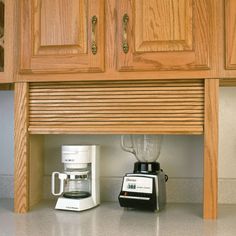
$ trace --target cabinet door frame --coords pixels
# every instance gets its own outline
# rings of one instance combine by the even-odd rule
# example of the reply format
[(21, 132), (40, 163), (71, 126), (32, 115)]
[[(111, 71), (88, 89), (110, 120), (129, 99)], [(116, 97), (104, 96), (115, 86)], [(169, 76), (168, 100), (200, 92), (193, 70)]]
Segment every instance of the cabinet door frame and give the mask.
[[(42, 73), (51, 73), (55, 74), (60, 73), (64, 73), (93, 72), (102, 72), (104, 69), (104, 0), (81, 0), (81, 4), (85, 4), (86, 7), (85, 12), (87, 18), (86, 21), (87, 28), (85, 33), (87, 38), (86, 47), (84, 50), (78, 50), (75, 52), (76, 45), (42, 45), (41, 43), (42, 37), (40, 37), (41, 29), (41, 21), (40, 17), (42, 6), (41, 7), (42, 0), (34, 0), (30, 1), (26, 0), (22, 0), (20, 3), (20, 41), (19, 70), (21, 74)], [(97, 52), (94, 56), (91, 49), (92, 41), (92, 16), (97, 16), (97, 22), (95, 30), (95, 37), (97, 45)], [(68, 54), (64, 53), (60, 48), (64, 46), (68, 47)], [(47, 2), (51, 0), (43, 0)], [(38, 14), (38, 18), (34, 17)]]
[[(212, 1), (202, 0), (203, 1), (188, 0), (190, 9), (193, 8), (193, 22), (192, 29), (193, 33), (192, 40), (192, 50), (191, 48), (181, 51), (158, 51), (154, 52), (150, 50), (149, 52), (141, 51), (135, 52), (135, 12), (136, 8), (135, 3), (138, 0), (119, 0), (117, 5), (118, 13), (118, 26), (117, 35), (119, 43), (118, 52), (118, 61), (117, 65), (119, 71), (172, 71), (170, 70), (179, 71), (211, 70), (211, 60), (210, 43), (212, 23), (210, 16)], [(129, 19), (127, 29), (127, 40), (129, 45), (129, 49), (128, 53), (124, 53), (122, 47), (123, 28), (122, 23), (122, 19), (125, 13), (129, 14)], [(190, 41), (188, 37), (186, 41)]]

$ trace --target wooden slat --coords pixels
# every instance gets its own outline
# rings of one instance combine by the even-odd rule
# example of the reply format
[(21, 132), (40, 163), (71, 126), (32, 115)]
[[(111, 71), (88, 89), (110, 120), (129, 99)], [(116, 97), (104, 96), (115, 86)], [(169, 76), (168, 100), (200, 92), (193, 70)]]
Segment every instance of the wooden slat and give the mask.
[(189, 126), (163, 126), (165, 125), (157, 126), (158, 125), (152, 126), (150, 125), (146, 127), (142, 126), (126, 126), (112, 127), (112, 130), (110, 127), (104, 126), (68, 126), (55, 126), (52, 125), (48, 126), (31, 126), (28, 131), (32, 134), (60, 134), (64, 133), (69, 134), (115, 134), (113, 133), (120, 134), (131, 134), (129, 133), (138, 134), (184, 134), (199, 135), (203, 133), (203, 126), (198, 125), (194, 126), (193, 125)]
[[(136, 110), (135, 108), (135, 115), (132, 111), (128, 110), (122, 110), (122, 112), (117, 110), (112, 111), (112, 115), (111, 110), (89, 110), (91, 111), (86, 110), (82, 110), (77, 108), (73, 113), (74, 116), (78, 115), (87, 117), (91, 116), (98, 115), (98, 116), (106, 114), (111, 116), (115, 115), (119, 116), (123, 116), (123, 114), (127, 114), (127, 116), (132, 115), (134, 116), (143, 114), (148, 115), (155, 116), (155, 114), (159, 115), (162, 114), (166, 115), (167, 114), (176, 115), (174, 114), (175, 112), (177, 116), (180, 110), (160, 110), (162, 109), (156, 110), (146, 110), (148, 109)], [(40, 111), (40, 113), (43, 117), (45, 115), (46, 117), (55, 116), (55, 110), (49, 110), (43, 111), (39, 109), (40, 110), (31, 110), (30, 115), (32, 117), (38, 117), (36, 116)], [(202, 111), (201, 109), (197, 110), (193, 110), (182, 110), (182, 114), (201, 114), (202, 116)], [(61, 114), (65, 114), (72, 115), (70, 110), (57, 110), (56, 115)]]
[(86, 134), (86, 128), (89, 134), (93, 128), (93, 132), (120, 133), (119, 128), (123, 127), (123, 132), (131, 131), (135, 132), (155, 130), (155, 132), (164, 132), (164, 126), (167, 133), (183, 133), (187, 126), (187, 133), (191, 131), (191, 126), (194, 134), (203, 132), (204, 114), (204, 87), (203, 80), (171, 80), (147, 80), (138, 82), (126, 81), (103, 81), (97, 82), (91, 81), (68, 82), (30, 83), (29, 96), (29, 130), (36, 132), (39, 128), (51, 130), (50, 127), (74, 127), (76, 130), (81, 129)]

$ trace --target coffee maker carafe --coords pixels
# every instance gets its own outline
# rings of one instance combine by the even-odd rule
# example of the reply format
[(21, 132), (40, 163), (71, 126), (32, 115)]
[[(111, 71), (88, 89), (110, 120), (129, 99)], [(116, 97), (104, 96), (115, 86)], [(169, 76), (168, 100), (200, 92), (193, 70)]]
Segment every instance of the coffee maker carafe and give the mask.
[(159, 135), (122, 135), (121, 138), (121, 146), (124, 151), (132, 153), (138, 161), (134, 163), (134, 168), (133, 173), (129, 173), (124, 176), (121, 191), (118, 198), (119, 202), (122, 207), (131, 208), (137, 208), (149, 210), (160, 210), (165, 207), (166, 199), (166, 188), (165, 183), (168, 178), (160, 167), (160, 163), (157, 162), (158, 157), (159, 158), (161, 147), (163, 137)]
[[(56, 172), (52, 172), (52, 194), (56, 196), (60, 196), (57, 201), (56, 209), (68, 210), (79, 211), (85, 210), (97, 206), (100, 202), (99, 175), (99, 147), (95, 145), (62, 145), (62, 162), (64, 165), (64, 173)], [(57, 175), (60, 183), (59, 186), (59, 190), (60, 191), (56, 192), (55, 187), (55, 182)]]

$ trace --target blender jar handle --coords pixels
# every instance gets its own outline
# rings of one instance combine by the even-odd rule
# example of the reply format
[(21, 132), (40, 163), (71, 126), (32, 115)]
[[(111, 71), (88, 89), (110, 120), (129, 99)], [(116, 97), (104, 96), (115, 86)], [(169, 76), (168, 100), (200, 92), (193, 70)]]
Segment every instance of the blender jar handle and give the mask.
[(122, 135), (121, 138), (121, 148), (125, 151), (129, 152), (135, 155), (135, 151), (133, 147), (134, 146), (126, 146), (125, 143), (125, 136), (127, 135)]
[[(63, 173), (55, 172), (52, 173), (52, 178), (51, 191), (53, 195), (58, 196), (62, 194), (64, 190), (64, 181), (67, 177), (67, 175)], [(60, 180), (60, 189), (58, 193), (55, 193), (55, 176), (58, 175), (58, 177)]]

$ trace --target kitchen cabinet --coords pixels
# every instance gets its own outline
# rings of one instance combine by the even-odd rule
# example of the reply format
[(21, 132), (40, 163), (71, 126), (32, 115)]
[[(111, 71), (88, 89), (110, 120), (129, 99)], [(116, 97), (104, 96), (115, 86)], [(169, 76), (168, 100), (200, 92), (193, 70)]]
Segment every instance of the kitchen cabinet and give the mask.
[(34, 83), (21, 82), (15, 84), (15, 183), (15, 199), (15, 211), (22, 213), (27, 211), (42, 198), (43, 152), (41, 135), (48, 134), (173, 134), (204, 135), (204, 183), (203, 218), (216, 218), (217, 214), (217, 161), (218, 139), (218, 79), (198, 79), (196, 80), (155, 80), (123, 81), (86, 81)]
[(89, 72), (100, 72), (104, 70), (104, 0), (58, 0), (54, 1), (46, 0), (40, 0), (26, 1), (20, 1), (20, 7), (21, 22), (20, 29), (21, 33), (20, 58), (20, 73), (51, 73), (55, 74), (62, 73)]
[[(22, 0), (19, 4), (20, 21), (19, 26), (19, 59), (15, 90), (15, 212), (26, 212), (41, 197), (35, 195), (32, 186), (43, 186), (39, 183), (32, 184), (32, 175), (36, 175), (38, 179), (42, 179), (36, 168), (35, 158), (30, 151), (33, 147), (32, 140), (34, 135), (49, 134), (113, 134), (136, 133), (171, 134), (185, 134), (204, 135), (204, 218), (215, 218), (217, 213), (217, 155), (218, 79), (202, 79), (206, 78), (218, 78), (217, 70), (218, 40), (216, 31), (217, 25), (217, 0), (181, 0), (177, 1), (169, 0), (72, 0), (34, 0), (30, 1)], [(42, 157), (35, 157), (41, 162)], [(34, 196), (32, 201), (30, 194)]]
[(15, 51), (13, 47), (16, 41), (16, 24), (14, 24), (14, 20), (16, 19), (16, 1), (12, 0), (0, 0), (0, 83), (8, 83), (13, 81), (14, 71), (15, 73), (15, 66), (14, 68), (15, 62), (14, 60), (15, 56)]
[[(217, 78), (217, 63), (216, 56), (218, 52), (218, 35), (216, 31), (218, 20), (218, 13), (217, 0), (182, 0), (178, 1), (168, 0), (98, 0), (84, 0), (76, 1), (60, 0), (54, 1), (44, 0), (20, 1), (20, 36), (21, 40), (19, 53), (20, 57), (18, 81), (58, 81), (81, 80), (112, 80), (174, 78), (180, 79), (185, 78)], [(93, 55), (92, 45), (95, 40), (97, 47), (97, 53)], [(92, 24), (92, 16), (97, 16), (97, 23), (93, 28)]]
[(123, 48), (119, 47), (118, 56), (118, 67), (120, 71), (151, 71), (160, 70), (164, 71), (179, 70), (211, 70), (210, 49), (210, 38), (209, 36), (211, 24), (210, 26), (211, 1), (202, 1), (182, 0), (178, 1), (166, 0), (150, 0), (146, 1), (142, 0), (119, 0), (118, 9), (118, 19), (123, 22), (118, 24), (118, 29), (119, 41), (122, 41)]

